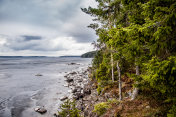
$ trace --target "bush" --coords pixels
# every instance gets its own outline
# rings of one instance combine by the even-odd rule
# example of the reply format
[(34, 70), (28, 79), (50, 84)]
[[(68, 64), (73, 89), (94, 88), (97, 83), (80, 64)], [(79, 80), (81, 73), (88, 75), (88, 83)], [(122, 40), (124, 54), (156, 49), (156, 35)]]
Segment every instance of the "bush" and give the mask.
[(109, 107), (110, 109), (109, 103), (107, 102), (103, 102), (96, 104), (94, 107), (93, 113), (94, 112), (95, 112), (100, 116), (104, 114), (107, 110)]
[(114, 104), (118, 105), (120, 103), (119, 100), (118, 100), (114, 98), (110, 100), (108, 100), (109, 105), (110, 104)]
[(79, 112), (81, 111), (77, 109), (76, 106), (75, 101), (70, 101), (69, 99), (67, 100), (62, 104), (61, 103), (60, 109), (62, 110), (58, 112), (59, 117), (80, 117)]
[(119, 101), (118, 100), (114, 98), (114, 99), (106, 101), (108, 102), (103, 102), (96, 104), (95, 104), (93, 112), (95, 112), (100, 116), (104, 114), (107, 110), (107, 109), (111, 108), (111, 105), (114, 104), (118, 105), (119, 103)]
[(171, 109), (170, 108), (168, 115), (167, 113), (167, 117), (176, 117), (176, 105), (173, 105)]
[(176, 58), (171, 56), (169, 59), (161, 61), (156, 58), (153, 58), (147, 65), (147, 73), (144, 77), (144, 80), (148, 82), (149, 83), (151, 88), (155, 89), (162, 93), (165, 97), (170, 98), (174, 98), (176, 95)]

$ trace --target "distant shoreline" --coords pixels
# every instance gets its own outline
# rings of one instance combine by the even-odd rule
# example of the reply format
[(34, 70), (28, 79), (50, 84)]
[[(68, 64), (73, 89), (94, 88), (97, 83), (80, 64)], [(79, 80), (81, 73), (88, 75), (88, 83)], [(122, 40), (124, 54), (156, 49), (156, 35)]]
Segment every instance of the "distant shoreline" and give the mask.
[(51, 58), (57, 58), (70, 57), (82, 57), (80, 56), (0, 56), (0, 58), (48, 58), (46, 57)]

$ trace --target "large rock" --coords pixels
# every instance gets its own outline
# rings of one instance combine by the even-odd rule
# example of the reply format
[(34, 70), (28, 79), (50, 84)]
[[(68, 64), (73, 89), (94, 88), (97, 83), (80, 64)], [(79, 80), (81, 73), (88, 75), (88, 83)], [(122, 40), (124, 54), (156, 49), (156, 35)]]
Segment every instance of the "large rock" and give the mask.
[(66, 96), (64, 96), (59, 99), (62, 101), (63, 101), (69, 98)]
[(72, 93), (76, 93), (77, 91), (76, 87), (75, 89), (72, 90)]
[(83, 88), (83, 93), (86, 95), (90, 95), (91, 93), (91, 89), (87, 88), (85, 88), (84, 90)]
[(78, 74), (74, 71), (69, 73), (71, 75), (73, 75)]
[(83, 81), (83, 79), (81, 78), (79, 79), (77, 79), (78, 84), (79, 83)]
[(43, 107), (36, 107), (34, 110), (39, 113), (42, 114), (46, 113), (48, 111)]
[(37, 76), (42, 76), (44, 75), (37, 73), (39, 74), (34, 75)]
[(81, 64), (75, 63), (70, 63), (67, 65), (79, 65)]
[(66, 80), (68, 83), (73, 82), (73, 79), (71, 78), (67, 78)]
[(84, 94), (79, 92), (78, 92), (74, 93), (74, 94), (73, 98), (77, 100), (84, 97)]

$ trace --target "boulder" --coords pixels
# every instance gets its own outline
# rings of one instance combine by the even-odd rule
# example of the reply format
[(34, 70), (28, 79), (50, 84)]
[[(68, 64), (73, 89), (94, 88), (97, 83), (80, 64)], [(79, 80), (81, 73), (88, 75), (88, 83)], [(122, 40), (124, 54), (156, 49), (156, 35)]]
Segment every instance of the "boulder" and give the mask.
[(73, 82), (73, 79), (71, 78), (67, 78), (66, 80), (68, 83)]
[(83, 81), (83, 79), (78, 79), (77, 82), (79, 83)]
[(75, 89), (72, 90), (72, 93), (76, 93), (77, 91), (76, 87)]
[(69, 98), (66, 96), (64, 96), (59, 99), (62, 101), (63, 101)]
[(77, 88), (77, 92), (81, 92), (82, 89), (81, 88)]
[(78, 63), (70, 63), (67, 65), (81, 65)]
[(74, 71), (69, 73), (71, 75), (73, 75), (78, 74)]
[(34, 76), (44, 76), (41, 74), (37, 74)]
[(76, 65), (76, 63), (70, 63), (67, 65)]
[(34, 110), (39, 113), (42, 114), (46, 113), (48, 111), (43, 107), (36, 107)]
[(74, 98), (77, 100), (84, 97), (84, 94), (79, 92), (75, 92), (77, 93), (74, 93)]

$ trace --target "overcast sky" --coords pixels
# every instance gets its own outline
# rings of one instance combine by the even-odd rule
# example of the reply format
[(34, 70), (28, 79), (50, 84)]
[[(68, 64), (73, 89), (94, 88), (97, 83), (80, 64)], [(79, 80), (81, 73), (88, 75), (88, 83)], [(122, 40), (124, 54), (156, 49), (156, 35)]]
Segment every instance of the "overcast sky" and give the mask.
[(88, 51), (94, 50), (91, 44), (96, 38), (95, 32), (91, 29), (86, 27), (92, 22), (90, 16), (82, 12), (80, 8), (91, 6), (96, 6), (94, 0), (0, 0), (0, 56), (51, 56), (74, 55), (80, 55)]

